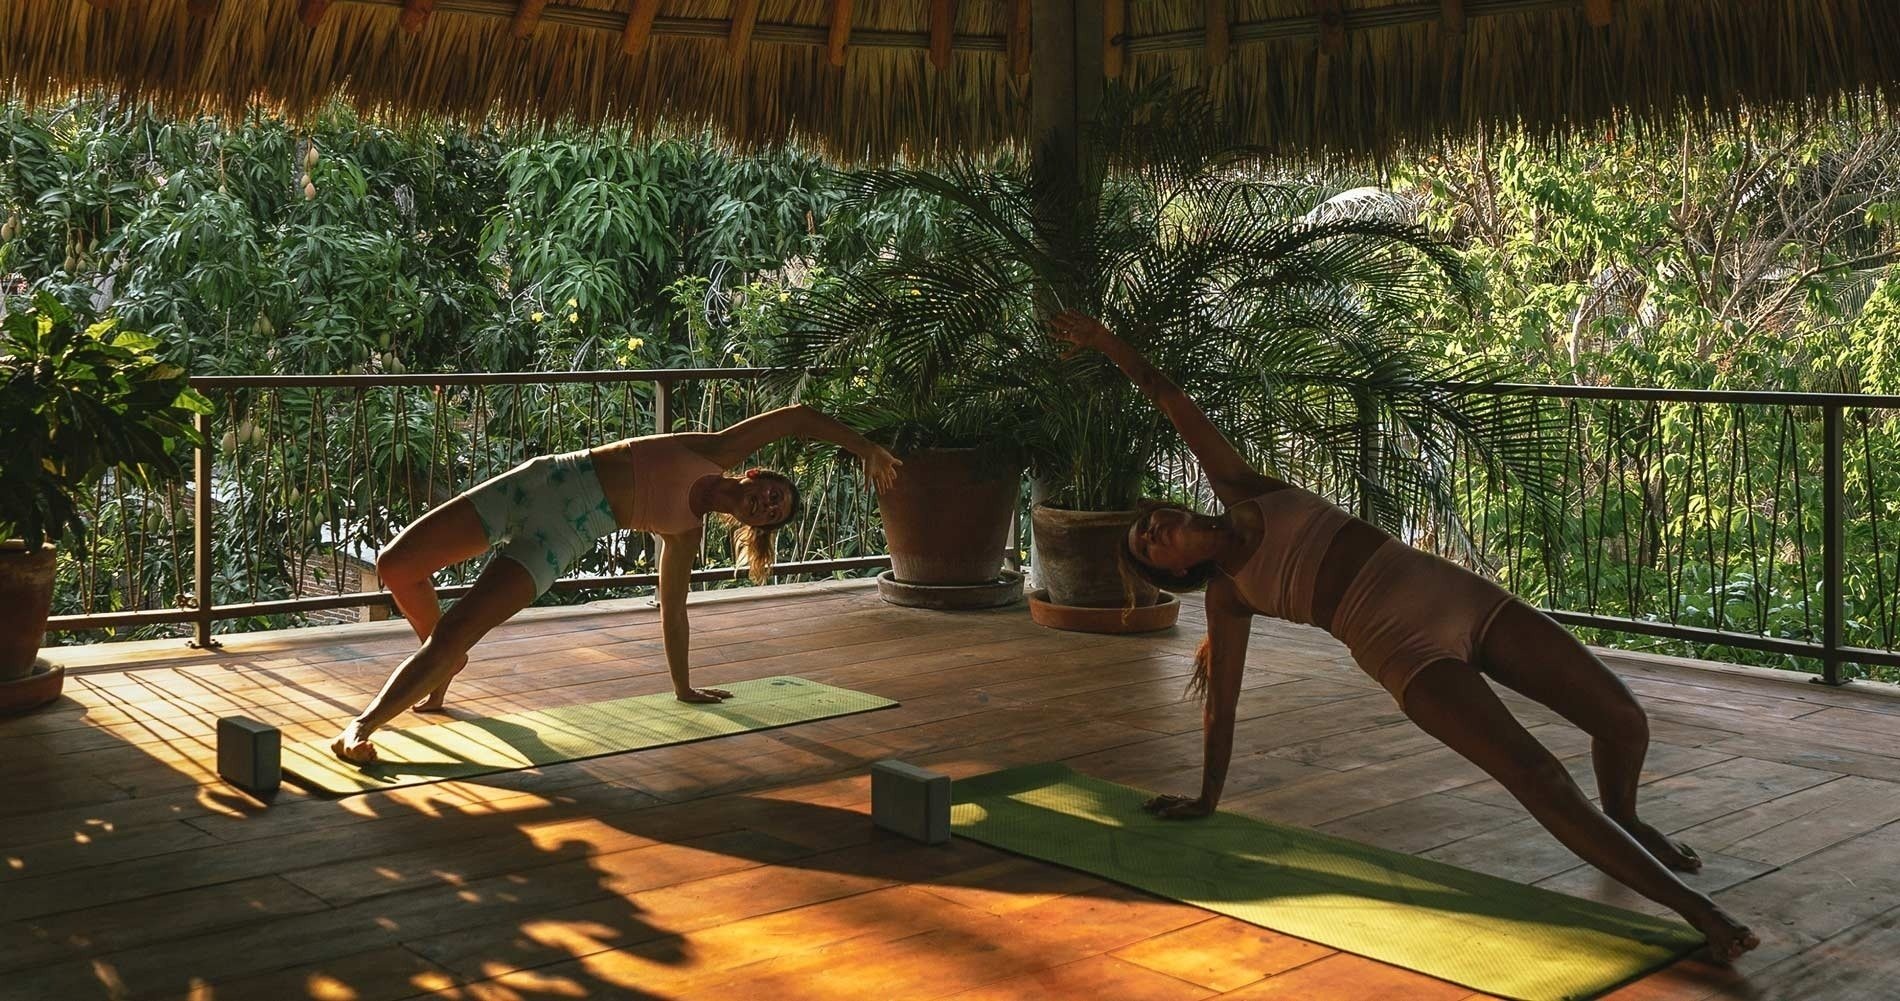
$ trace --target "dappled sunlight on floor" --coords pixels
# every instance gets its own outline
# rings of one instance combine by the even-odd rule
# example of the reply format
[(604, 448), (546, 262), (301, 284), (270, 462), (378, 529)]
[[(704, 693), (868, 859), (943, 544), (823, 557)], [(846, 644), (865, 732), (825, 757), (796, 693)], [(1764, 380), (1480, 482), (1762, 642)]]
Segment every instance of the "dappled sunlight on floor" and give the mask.
[[(892, 709), (681, 745), (331, 800), (288, 786), (264, 802), (215, 779), (215, 718), (239, 713), (282, 727), (285, 741), (323, 738), (365, 702), (415, 641), (401, 622), (230, 642), (225, 653), (153, 649), (125, 669), (75, 675), (64, 702), (1, 725), (0, 998), (352, 999), (763, 998), (1123, 998), (1478, 999), (1471, 991), (959, 839), (944, 847), (918, 846), (870, 827), (868, 763), (893, 756), (961, 778), (1043, 760), (1135, 787), (1182, 792), (1198, 782), (1200, 707), (1184, 695), (1201, 612), (1189, 601), (1177, 630), (1136, 638), (1057, 633), (1034, 626), (1020, 609), (958, 615), (890, 608), (859, 587), (828, 586), (709, 605), (694, 612), (695, 682), (712, 685), (783, 673), (900, 700)], [(1645, 774), (1645, 811), (1659, 826), (1693, 840), (1712, 865), (1694, 883), (1757, 924), (1765, 945), (1734, 973), (1686, 961), (1617, 991), (1615, 1001), (1859, 997), (1841, 986), (1877, 972), (1900, 976), (1900, 750), (1900, 703), (1641, 661), (1618, 662), (1649, 709), (1656, 739)], [(1632, 903), (1542, 834), (1489, 780), (1415, 729), (1325, 636), (1262, 622), (1250, 656), (1225, 807), (1568, 892)], [(657, 615), (645, 608), (540, 613), (497, 632), (449, 693), (454, 714), (476, 717), (665, 691)], [(1589, 741), (1542, 708), (1507, 696), (1532, 731), (1589, 783)]]

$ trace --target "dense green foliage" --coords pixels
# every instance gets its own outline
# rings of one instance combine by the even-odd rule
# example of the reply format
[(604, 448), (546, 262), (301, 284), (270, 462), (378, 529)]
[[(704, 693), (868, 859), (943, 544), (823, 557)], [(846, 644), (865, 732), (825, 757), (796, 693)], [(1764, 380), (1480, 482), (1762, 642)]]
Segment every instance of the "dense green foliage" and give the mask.
[(160, 342), (146, 335), (119, 330), (111, 320), (83, 326), (51, 294), (41, 293), (31, 308), (13, 311), (0, 320), (0, 426), (7, 430), (0, 438), (0, 539), (20, 538), (30, 547), (84, 535), (87, 527), (79, 511), (82, 492), (109, 474), (148, 487), (182, 478), (181, 450), (199, 440), (191, 424), (194, 414), (209, 412), (209, 403), (187, 387), (184, 368), (159, 361), (153, 352)]
[[(881, 260), (893, 281), (928, 248), (980, 244), (970, 219), (923, 184), (885, 184), (874, 199), (837, 183), (815, 158), (794, 150), (739, 157), (700, 135), (637, 137), (605, 131), (391, 130), (340, 112), (311, 123), (170, 121), (109, 102), (85, 101), (41, 112), (0, 110), (0, 287), (16, 309), (29, 288), (153, 335), (164, 358), (199, 373), (554, 370), (759, 364), (784, 342), (790, 299)], [(1370, 178), (1221, 175), (1256, 193), (1261, 230), (1293, 231), (1311, 221), (1386, 233), (1416, 222), (1460, 252), (1471, 307), (1427, 286), (1405, 304), (1432, 339), (1411, 345), (1438, 372), (1487, 361), (1536, 383), (1900, 393), (1900, 129), (1848, 108), (1799, 124), (1747, 120), (1719, 135), (1578, 137), (1556, 149), (1496, 135), (1393, 166), (1383, 185), (1319, 200)], [(1415, 527), (1423, 542), (1476, 550), (1519, 591), (1557, 606), (1803, 639), (1819, 636), (1820, 414), (1809, 407), (1581, 403), (1545, 407), (1544, 435), (1564, 504), (1527, 507), (1507, 485), (1445, 466), (1464, 524)], [(593, 393), (540, 385), (503, 392), (214, 395), (216, 439), (235, 492), (219, 497), (218, 600), (287, 596), (296, 559), (319, 539), (372, 541), (450, 489), (527, 453), (652, 428), (652, 387), (638, 383)], [(1848, 640), (1888, 648), (1900, 623), (1900, 462), (1891, 412), (1863, 407), (1846, 420)], [(96, 506), (94, 551), (62, 577), (61, 610), (174, 603), (189, 587), (189, 544), (179, 497), (156, 495)], [(1053, 360), (1021, 323), (1032, 305), (1018, 294), (989, 339), (1021, 357), (907, 328), (930, 351), (857, 354), (865, 382), (830, 386), (840, 401), (919, 358), (964, 376), (1115, 380)], [(862, 495), (815, 457), (786, 452), (821, 498), (796, 545), (812, 555), (877, 551)], [(1167, 177), (1131, 175), (1109, 214), (1141, 223), (1113, 236), (1163, 250), (1193, 239), (1206, 199), (1166, 202)], [(675, 420), (719, 423), (769, 401), (759, 388), (727, 380), (679, 391)], [(1000, 164), (962, 179), (1029, 226), (1027, 180)], [(1081, 300), (1134, 323), (1138, 292), (1095, 273), (1076, 284)], [(924, 427), (931, 415), (899, 407), (883, 416), (920, 438), (994, 430), (996, 420)], [(1298, 464), (1260, 425), (1229, 406), (1224, 416), (1267, 461)], [(1350, 456), (1351, 399), (1306, 407)], [(1313, 484), (1349, 497), (1358, 461), (1314, 464)], [(1160, 338), (1156, 350), (1193, 380), (1195, 337)], [(1618, 642), (1797, 666), (1780, 658), (1625, 637)], [(1293, 340), (1281, 363), (1322, 359), (1346, 342)], [(1153, 262), (1132, 251), (1106, 268), (1140, 282)], [(1403, 469), (1405, 437), (1390, 412), (1380, 421)], [(639, 550), (589, 567), (639, 568)], [(1111, 250), (1107, 228), (1071, 230)], [(1021, 383), (1012, 391), (1041, 405), (1045, 388)], [(1117, 418), (1153, 420), (1141, 407), (1115, 407)], [(1212, 310), (1195, 331), (1232, 327)], [(1130, 162), (1167, 163), (1156, 145)], [(1193, 385), (1221, 406), (1219, 385)]]
[[(391, 130), (340, 111), (298, 129), (275, 119), (172, 121), (107, 101), (87, 100), (42, 112), (7, 106), (0, 123), (0, 290), (44, 290), (88, 316), (109, 315), (156, 338), (163, 359), (200, 375), (369, 373), (656, 368), (745, 365), (762, 354), (789, 260), (806, 274), (929, 225), (901, 204), (884, 213), (834, 212), (839, 197), (820, 161), (795, 149), (741, 158), (702, 135), (637, 138), (620, 131)], [(218, 603), (285, 598), (337, 582), (337, 550), (363, 561), (399, 526), (455, 490), (537, 452), (573, 448), (654, 430), (654, 386), (641, 381), (593, 389), (536, 385), (498, 389), (214, 392), (218, 477), (212, 579)], [(114, 480), (86, 506), (101, 531), (61, 566), (60, 611), (177, 605), (192, 591), (188, 497)], [(792, 465), (831, 523), (801, 525), (785, 543), (812, 557), (873, 553), (882, 540), (836, 518), (855, 486), (821, 457), (782, 448), (765, 458)], [(749, 386), (726, 382), (682, 387), (671, 402), (674, 427), (725, 424), (768, 402)], [(598, 551), (585, 569), (602, 572), (651, 570), (651, 553), (630, 541), (627, 552)], [(723, 532), (709, 535), (709, 562), (725, 557)]]
[[(1900, 386), (1900, 128), (1849, 110), (1806, 123), (1746, 121), (1720, 135), (1605, 137), (1542, 150), (1511, 136), (1459, 145), (1396, 172), (1401, 205), (1458, 245), (1481, 292), (1477, 314), (1447, 313), (1440, 321), (1460, 350), (1518, 364), (1530, 381), (1615, 386), (1890, 393)], [(1498, 492), (1480, 483), (1469, 512), (1495, 563), (1517, 590), (1560, 607), (1796, 638), (1820, 638), (1822, 415), (1810, 407), (1575, 402), (1549, 408), (1550, 434), (1569, 445), (1561, 475), (1570, 501), (1560, 518), (1525, 518)], [(1893, 410), (1849, 408), (1845, 423), (1846, 637), (1855, 646), (1891, 647), (1895, 643), (1900, 440)], [(1715, 655), (1787, 665), (1786, 659), (1726, 650)], [(1663, 650), (1704, 652), (1670, 642)]]
[(955, 445), (979, 427), (1022, 446), (1050, 504), (1084, 510), (1125, 510), (1156, 487), (1156, 471), (1176, 448), (1171, 427), (1116, 368), (1095, 354), (1067, 359), (1040, 327), (1052, 310), (1071, 307), (1101, 318), (1173, 376), (1259, 462), (1300, 476), (1318, 468), (1334, 473), (1340, 496), (1396, 529), (1408, 515), (1449, 502), (1448, 470), (1453, 447), (1467, 443), (1482, 468), (1505, 470), (1519, 441), (1521, 411), (1442, 390), (1445, 382), (1483, 383), (1495, 373), (1483, 359), (1453, 364), (1420, 319), (1441, 298), (1461, 303), (1458, 265), (1447, 247), (1416, 226), (1378, 218), (1313, 216), (1325, 189), (1268, 175), (1230, 141), (1215, 109), (1198, 93), (1114, 91), (1091, 135), (1079, 176), (1006, 163), (964, 161), (933, 169), (880, 168), (851, 175), (852, 205), (875, 206), (894, 194), (937, 198), (942, 219), (938, 239), (865, 260), (810, 296), (780, 362), (791, 367), (867, 372), (861, 393), (873, 415), (911, 429), (933, 424)]

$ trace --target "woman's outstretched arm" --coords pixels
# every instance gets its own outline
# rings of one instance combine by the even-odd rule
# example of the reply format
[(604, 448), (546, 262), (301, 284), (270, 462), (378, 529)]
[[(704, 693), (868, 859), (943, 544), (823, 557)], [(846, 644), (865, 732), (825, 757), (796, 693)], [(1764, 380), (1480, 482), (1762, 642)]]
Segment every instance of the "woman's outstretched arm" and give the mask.
[(1051, 319), (1052, 335), (1079, 348), (1099, 351), (1124, 372), (1136, 387), (1163, 412), (1195, 455), (1221, 501), (1231, 506), (1283, 486), (1283, 482), (1256, 471), (1188, 396), (1165, 375), (1095, 318), (1076, 311), (1066, 311)]
[(663, 646), (676, 697), (683, 702), (696, 703), (718, 702), (730, 697), (730, 692), (718, 689), (694, 689), (690, 682), (690, 631), (686, 602), (698, 549), (698, 537), (688, 535), (662, 536), (657, 590), (662, 619)]
[(900, 462), (886, 450), (864, 438), (861, 434), (805, 403), (775, 409), (740, 421), (720, 431), (703, 436), (695, 435), (694, 446), (711, 460), (727, 467), (734, 466), (764, 446), (788, 436), (832, 443), (848, 449), (865, 464), (866, 472), (875, 484), (888, 486), (894, 479)]
[(1163, 818), (1186, 819), (1206, 816), (1214, 812), (1220, 800), (1232, 752), (1238, 700), (1244, 674), (1245, 655), (1253, 614), (1231, 591), (1231, 585), (1221, 581), (1208, 589), (1205, 605), (1208, 624), (1207, 647), (1205, 651), (1204, 758), (1201, 794), (1196, 798), (1174, 795), (1157, 796), (1144, 804), (1144, 809)]

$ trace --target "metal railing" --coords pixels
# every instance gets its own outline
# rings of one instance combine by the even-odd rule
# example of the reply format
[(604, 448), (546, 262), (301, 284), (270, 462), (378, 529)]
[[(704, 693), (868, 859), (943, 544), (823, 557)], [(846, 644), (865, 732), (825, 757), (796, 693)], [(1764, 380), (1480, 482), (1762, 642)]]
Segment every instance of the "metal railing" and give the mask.
[[(211, 647), (218, 623), (290, 624), (294, 617), (351, 608), (385, 612), (393, 603), (374, 575), (375, 555), (403, 525), (468, 487), (535, 455), (579, 449), (646, 432), (717, 429), (766, 407), (761, 386), (769, 368), (723, 368), (547, 373), (200, 377), (191, 381), (217, 408), (198, 420), (204, 446), (195, 450), (191, 481), (148, 496), (113, 482), (101, 483), (88, 508), (94, 530), (78, 558), (63, 565), (52, 631), (142, 630), (187, 623), (196, 644)], [(854, 466), (803, 444), (780, 443), (753, 457), (754, 464), (780, 468), (800, 483), (802, 515), (780, 532), (776, 577), (862, 572), (889, 566), (873, 504)], [(640, 532), (609, 535), (552, 589), (556, 595), (649, 587), (657, 583), (657, 543)], [(694, 582), (730, 581), (738, 577), (725, 531), (714, 528), (706, 533)], [(445, 571), (444, 598), (467, 592), (472, 569), (466, 564)]]
[(1424, 529), (1416, 541), (1486, 569), (1567, 625), (1747, 651), (1776, 666), (1817, 666), (1817, 681), (1840, 685), (1860, 668), (1900, 668), (1895, 636), (1900, 627), (1900, 471), (1882, 458), (1900, 456), (1900, 398), (1852, 394), (1751, 392), (1564, 386), (1509, 386), (1502, 393), (1537, 397), (1548, 465), (1541, 478), (1554, 489), (1540, 500), (1478, 474), (1463, 475), (1456, 514)]
[[(1510, 385), (1484, 393), (1537, 400), (1546, 491), (1490, 479), (1476, 460), (1454, 464), (1455, 503), (1408, 527), (1409, 541), (1484, 570), (1567, 624), (1623, 637), (1651, 637), (1698, 656), (1711, 646), (1746, 652), (1758, 662), (1812, 670), (1828, 684), (1900, 665), (1900, 466), (1882, 458), (1900, 455), (1900, 396)], [(202, 378), (193, 383), (219, 405), (205, 420), (192, 484), (149, 497), (104, 484), (89, 513), (96, 530), (82, 559), (66, 562), (54, 630), (190, 625), (196, 641), (209, 644), (216, 623), (390, 605), (373, 578), (374, 554), (403, 524), (461, 490), (532, 455), (578, 448), (650, 430), (717, 428), (763, 408), (762, 368), (614, 372)], [(758, 458), (791, 472), (807, 498), (799, 523), (780, 536), (780, 575), (860, 572), (889, 566), (874, 503), (854, 467), (831, 461), (824, 451), (792, 443)], [(649, 587), (656, 581), (652, 539), (621, 532), (601, 542), (556, 593)], [(1351, 472), (1290, 457), (1289, 475), (1357, 510)], [(733, 579), (724, 531), (710, 531), (695, 581)], [(1193, 495), (1194, 468), (1177, 463), (1159, 473)], [(465, 568), (448, 573), (444, 595), (460, 594), (467, 580)]]
[[(1900, 464), (1882, 457), (1900, 457), (1900, 397), (1847, 394), (1712, 391), (1645, 388), (1512, 385), (1468, 390), (1506, 406), (1534, 401), (1540, 491), (1488, 475), (1485, 464), (1462, 446), (1447, 472), (1454, 498), (1406, 526), (1407, 541), (1483, 572), (1597, 642), (1624, 647), (1650, 643), (1672, 652), (1809, 671), (1830, 685), (1861, 676), (1900, 677)], [(1268, 449), (1282, 474), (1363, 515), (1369, 513), (1352, 455), (1310, 453), (1296, 443)], [(1209, 506), (1213, 496), (1190, 458), (1172, 455), (1157, 476), (1172, 492)], [(1341, 412), (1345, 425), (1358, 420), (1356, 412)]]

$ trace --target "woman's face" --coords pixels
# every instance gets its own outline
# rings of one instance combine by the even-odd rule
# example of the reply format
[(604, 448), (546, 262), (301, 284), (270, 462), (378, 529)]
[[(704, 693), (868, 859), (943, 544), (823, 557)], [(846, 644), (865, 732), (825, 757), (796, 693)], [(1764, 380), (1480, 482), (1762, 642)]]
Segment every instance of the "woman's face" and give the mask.
[(1155, 568), (1178, 574), (1213, 557), (1218, 551), (1220, 536), (1213, 520), (1179, 507), (1158, 507), (1151, 510), (1131, 524), (1128, 536), (1129, 549), (1136, 558)]
[(749, 476), (742, 480), (738, 510), (733, 513), (743, 523), (754, 526), (772, 526), (783, 522), (789, 517), (793, 503), (793, 492), (783, 481), (774, 476)]

